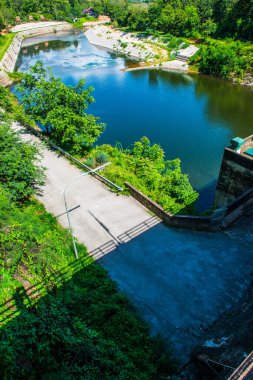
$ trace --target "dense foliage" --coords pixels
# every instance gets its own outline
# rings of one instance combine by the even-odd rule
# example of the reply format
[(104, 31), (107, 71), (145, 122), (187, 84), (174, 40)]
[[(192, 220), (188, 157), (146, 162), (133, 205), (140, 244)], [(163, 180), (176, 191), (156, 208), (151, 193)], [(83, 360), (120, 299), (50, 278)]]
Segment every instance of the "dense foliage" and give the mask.
[(253, 75), (253, 46), (251, 45), (244, 44), (238, 41), (226, 41), (210, 40), (212, 39), (206, 41), (206, 43), (202, 45), (197, 55), (192, 58), (191, 62), (197, 66), (200, 72), (211, 75), (218, 76), (229, 79), (239, 78), (243, 78), (247, 73)]
[(76, 153), (82, 152), (82, 150), (90, 148), (100, 135), (104, 129), (104, 124), (98, 122), (99, 119), (92, 115), (85, 112), (89, 104), (95, 100), (91, 97), (92, 87), (85, 88), (85, 81), (81, 80), (75, 87), (65, 85), (59, 78), (55, 78), (50, 69), (46, 69), (41, 62), (37, 62), (23, 77), (22, 81), (17, 87), (17, 91), (21, 94), (20, 101), (24, 107), (26, 114), (31, 115), (35, 121), (41, 125), (55, 142), (59, 144), (64, 148)]
[(39, 19), (40, 15), (42, 14), (49, 19), (65, 19), (82, 16), (82, 11), (85, 7), (92, 6), (99, 14), (104, 13), (109, 15), (121, 26), (127, 26), (133, 29), (138, 30), (153, 29), (181, 35), (191, 36), (204, 35), (228, 36), (253, 40), (253, 0), (154, 0), (147, 6), (133, 4), (127, 0), (58, 0), (53, 2), (48, 0), (43, 0), (39, 2), (36, 0), (0, 0), (0, 28), (9, 23), (14, 22), (16, 16), (20, 16), (24, 21), (28, 15), (33, 15), (34, 19)]
[[(4, 188), (8, 189), (12, 200), (17, 201), (22, 201), (27, 199), (32, 195), (37, 193), (41, 184), (43, 183), (43, 170), (39, 164), (39, 153), (37, 147), (34, 145), (24, 143), (18, 135), (9, 128), (8, 124), (4, 123), (2, 119), (0, 123), (0, 182)], [(1, 114), (0, 116), (0, 122), (1, 120)]]
[(92, 151), (86, 163), (92, 167), (108, 160), (113, 163), (104, 169), (104, 175), (119, 185), (124, 187), (125, 180), (129, 182), (139, 190), (161, 205), (165, 209), (174, 213), (181, 211), (185, 212), (190, 211), (190, 207), (199, 195), (192, 189), (187, 176), (181, 172), (180, 163), (179, 158), (168, 162), (164, 158), (164, 152), (158, 144), (151, 145), (149, 139), (144, 136), (141, 140), (135, 143), (132, 149), (123, 150), (119, 143), (115, 148), (109, 145), (100, 146)]
[(117, 21), (120, 26), (127, 26), (132, 29), (139, 30), (152, 29), (179, 35), (192, 36), (202, 35), (206, 36), (210, 35), (238, 37), (253, 40), (253, 0), (228, 0), (224, 1), (218, 0), (155, 0), (147, 7), (133, 5), (126, 0), (91, 0), (86, 3), (92, 4), (98, 12), (104, 12), (110, 15), (112, 19)]
[[(10, 180), (0, 185), (0, 277), (1, 281), (0, 300), (0, 378), (7, 379), (81, 379), (154, 379), (171, 374), (175, 367), (160, 341), (148, 336), (148, 331), (144, 324), (136, 315), (123, 295), (118, 292), (114, 283), (108, 278), (107, 273), (88, 256), (85, 247), (78, 244), (79, 260), (75, 260), (72, 248), (72, 240), (68, 231), (60, 227), (55, 218), (46, 212), (42, 205), (32, 199), (26, 199), (25, 203), (13, 203), (10, 192), (15, 184), (18, 189), (24, 178), (12, 175), (12, 170), (23, 170), (21, 160), (2, 160), (0, 169), (10, 174)], [(18, 157), (26, 151), (17, 134), (9, 131), (7, 124), (4, 128), (10, 148), (15, 144), (15, 152)], [(26, 165), (34, 166), (33, 156), (26, 158)], [(27, 144), (27, 151), (34, 151), (34, 147)], [(33, 170), (41, 173), (35, 165)], [(30, 176), (29, 172), (22, 174)]]
[[(4, 55), (10, 44), (15, 36), (15, 34), (11, 34), (1, 35), (0, 33), (0, 60), (2, 59)], [(1, 29), (1, 18), (0, 20), (0, 31)]]
[(20, 16), (22, 21), (28, 21), (28, 15), (33, 16), (34, 20), (40, 20), (40, 16), (42, 15), (49, 20), (54, 19), (59, 20), (63, 20), (69, 17), (81, 16), (84, 5), (82, 0), (57, 0), (53, 1), (45, 0), (40, 1), (36, 0), (0, 0), (0, 24), (5, 25), (15, 22), (15, 17)]

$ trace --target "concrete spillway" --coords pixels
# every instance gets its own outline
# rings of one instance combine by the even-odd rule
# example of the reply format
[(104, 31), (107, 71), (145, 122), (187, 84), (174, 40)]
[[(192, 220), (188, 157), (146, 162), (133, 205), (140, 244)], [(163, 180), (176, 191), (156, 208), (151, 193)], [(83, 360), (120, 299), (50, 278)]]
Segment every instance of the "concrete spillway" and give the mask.
[(182, 363), (189, 359), (191, 351), (200, 341), (205, 329), (242, 297), (252, 280), (253, 258), (253, 215), (240, 221), (224, 233), (209, 233), (174, 230), (161, 224), (152, 229), (102, 258), (101, 262), (110, 274), (135, 305), (149, 325), (153, 334), (160, 333), (165, 340), (172, 343), (173, 351)]

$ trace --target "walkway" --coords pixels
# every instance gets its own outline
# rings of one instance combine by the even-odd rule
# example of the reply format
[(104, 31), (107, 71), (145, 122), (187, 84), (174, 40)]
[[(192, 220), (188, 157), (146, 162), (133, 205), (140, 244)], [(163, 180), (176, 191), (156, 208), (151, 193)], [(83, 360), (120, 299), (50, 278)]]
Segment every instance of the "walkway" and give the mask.
[(51, 27), (56, 27), (70, 25), (66, 22), (62, 21), (49, 21), (47, 22), (34, 22), (24, 23), (14, 26), (11, 30), (11, 32), (15, 33), (28, 31), (32, 30), (33, 31), (37, 29), (41, 29)]
[[(61, 225), (67, 228), (68, 224), (63, 195), (63, 191), (67, 185), (66, 197), (69, 210), (74, 209), (70, 213), (70, 217), (74, 236), (82, 243), (87, 246), (88, 250), (97, 258), (112, 250), (122, 243), (130, 240), (159, 222), (156, 218), (151, 217), (147, 210), (131, 197), (116, 194), (112, 192), (104, 185), (94, 178), (88, 175), (78, 177), (82, 172), (65, 158), (50, 150), (43, 148), (43, 153), (42, 166), (46, 167), (46, 182), (40, 199), (45, 206), (47, 210), (57, 217)], [(38, 138), (30, 134), (22, 134), (23, 138), (28, 141), (41, 142)]]

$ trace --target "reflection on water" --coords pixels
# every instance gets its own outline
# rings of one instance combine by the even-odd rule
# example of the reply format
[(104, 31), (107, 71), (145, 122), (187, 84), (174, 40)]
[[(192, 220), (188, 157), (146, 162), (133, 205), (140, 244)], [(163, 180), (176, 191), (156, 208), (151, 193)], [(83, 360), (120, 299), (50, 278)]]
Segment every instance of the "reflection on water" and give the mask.
[(61, 78), (67, 84), (75, 85), (80, 79), (85, 78), (88, 85), (95, 86), (94, 96), (97, 101), (90, 106), (90, 111), (101, 118), (107, 125), (107, 129), (100, 139), (99, 143), (114, 143), (119, 140), (126, 148), (146, 134), (151, 141), (161, 144), (166, 153), (167, 159), (181, 157), (183, 171), (189, 174), (192, 185), (201, 192), (202, 199), (200, 203), (207, 207), (211, 205), (224, 147), (228, 145), (231, 138), (237, 136), (244, 137), (253, 133), (252, 129), (253, 121), (253, 90), (213, 78), (201, 76), (176, 73), (171, 73), (154, 70), (146, 70), (125, 72), (121, 69), (137, 64), (125, 60), (104, 49), (90, 45), (84, 35), (71, 33), (63, 35), (54, 35), (29, 39), (25, 41), (26, 54), (21, 52), (17, 65), (19, 70), (25, 71), (39, 59), (52, 67), (54, 73)]
[(196, 97), (205, 97), (208, 95), (206, 111), (209, 120), (215, 124), (216, 123), (222, 122), (232, 128), (234, 136), (240, 136), (244, 138), (253, 133), (253, 92), (251, 88), (233, 84), (222, 80), (214, 80), (211, 78), (204, 78), (204, 80), (196, 80)]

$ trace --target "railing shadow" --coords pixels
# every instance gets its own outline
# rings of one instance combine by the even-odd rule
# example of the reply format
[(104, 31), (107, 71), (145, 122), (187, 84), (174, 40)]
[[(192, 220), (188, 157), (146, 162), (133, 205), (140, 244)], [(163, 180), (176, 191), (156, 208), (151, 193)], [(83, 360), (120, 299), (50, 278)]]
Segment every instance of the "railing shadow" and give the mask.
[(0, 305), (0, 327), (4, 326), (8, 322), (19, 314), (24, 308), (28, 309), (32, 307), (42, 298), (48, 294), (53, 288), (58, 287), (72, 278), (74, 274), (91, 264), (94, 260), (98, 260), (107, 254), (111, 252), (121, 245), (126, 243), (158, 224), (162, 221), (154, 216), (152, 216), (143, 222), (130, 229), (116, 237), (111, 234), (112, 238), (107, 242), (93, 250), (89, 252), (89, 256), (82, 257), (77, 260), (72, 261), (71, 263), (57, 271), (53, 271), (41, 281), (28, 287), (24, 285), (16, 289), (14, 295)]
[(112, 239), (95, 249), (89, 252), (90, 255), (96, 260), (98, 260), (115, 249), (122, 244), (126, 243), (160, 223), (161, 223), (161, 220), (155, 216), (152, 216), (143, 222), (130, 229), (119, 235), (117, 237), (112, 235), (111, 231), (110, 234), (112, 238)]
[(51, 270), (52, 273), (44, 278), (44, 280), (30, 286), (22, 286), (17, 288), (13, 296), (0, 305), (0, 327), (1, 327), (11, 320), (14, 317), (18, 315), (20, 311), (24, 308), (29, 308), (33, 306), (50, 291), (55, 287), (59, 287), (65, 282), (71, 279), (73, 275), (89, 265), (89, 264), (93, 262), (89, 256), (78, 259), (80, 260), (75, 260), (68, 265), (55, 272)]

